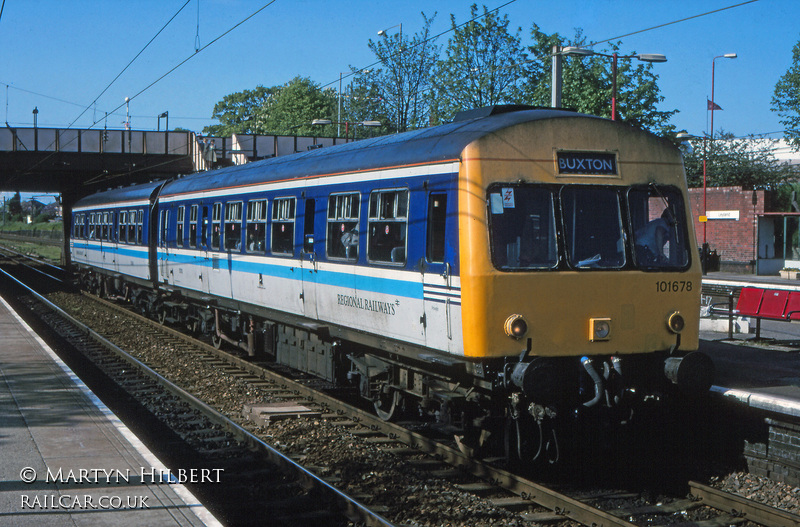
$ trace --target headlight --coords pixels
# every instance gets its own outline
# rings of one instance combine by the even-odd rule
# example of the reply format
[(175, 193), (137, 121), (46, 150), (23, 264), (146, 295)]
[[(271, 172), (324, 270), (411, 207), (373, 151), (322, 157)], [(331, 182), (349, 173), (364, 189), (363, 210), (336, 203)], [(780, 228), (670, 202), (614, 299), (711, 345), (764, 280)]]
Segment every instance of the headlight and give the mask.
[(609, 340), (610, 337), (611, 325), (610, 326), (611, 318), (591, 318), (589, 328), (589, 341), (602, 341)]
[(668, 316), (667, 322), (669, 329), (674, 333), (678, 334), (682, 332), (685, 327), (685, 321), (681, 314), (677, 311)]
[(515, 314), (507, 318), (504, 324), (504, 330), (507, 335), (513, 338), (518, 339), (522, 338), (528, 331), (528, 325), (524, 318), (521, 315)]

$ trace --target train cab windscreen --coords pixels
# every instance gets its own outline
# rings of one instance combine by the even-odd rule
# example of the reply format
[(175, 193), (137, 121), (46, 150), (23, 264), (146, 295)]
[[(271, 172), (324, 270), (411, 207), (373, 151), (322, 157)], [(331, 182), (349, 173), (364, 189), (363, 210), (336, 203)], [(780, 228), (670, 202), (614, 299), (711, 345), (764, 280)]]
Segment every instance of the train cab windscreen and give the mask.
[(493, 265), (502, 271), (536, 270), (562, 268), (585, 270), (633, 269), (656, 270), (685, 270), (690, 264), (690, 256), (683, 198), (679, 188), (652, 185), (636, 187), (578, 186), (496, 185), (489, 189), (488, 198), (490, 239)]

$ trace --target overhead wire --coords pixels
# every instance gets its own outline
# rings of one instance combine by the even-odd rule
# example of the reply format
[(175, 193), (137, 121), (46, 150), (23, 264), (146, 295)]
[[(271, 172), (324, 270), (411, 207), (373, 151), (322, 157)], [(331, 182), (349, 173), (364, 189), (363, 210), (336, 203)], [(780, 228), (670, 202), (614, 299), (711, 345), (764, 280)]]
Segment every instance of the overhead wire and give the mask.
[[(198, 54), (206, 49), (254, 17), (262, 11), (278, 0), (270, 0), (270, 1), (218, 36), (182, 61), (142, 89), (123, 103), (113, 109), (109, 113), (115, 112), (130, 101), (136, 98), (169, 75)], [(27, 171), (11, 179), (16, 179), (25, 175), (43, 163), (56, 153), (53, 152), (27, 169)], [(102, 119), (98, 119), (86, 128), (90, 129)]]

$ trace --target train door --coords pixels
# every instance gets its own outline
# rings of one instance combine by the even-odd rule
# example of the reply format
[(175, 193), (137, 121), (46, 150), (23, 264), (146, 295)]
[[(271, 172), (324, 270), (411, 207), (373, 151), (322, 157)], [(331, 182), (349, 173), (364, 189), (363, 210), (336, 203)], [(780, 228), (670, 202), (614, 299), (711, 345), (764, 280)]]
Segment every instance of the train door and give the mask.
[(168, 241), (169, 210), (162, 209), (159, 216), (158, 229), (158, 281), (161, 283), (170, 283), (169, 276), (169, 253), (167, 239)]
[(207, 206), (203, 206), (200, 212), (200, 235), (199, 242), (200, 255), (197, 259), (197, 265), (196, 269), (198, 277), (201, 283), (198, 289), (206, 293), (210, 293), (210, 268), (212, 264), (209, 244), (210, 224), (210, 208)]
[(425, 335), (426, 343), (429, 347), (449, 351), (455, 351), (454, 336), (460, 334), (460, 330), (454, 326), (460, 321), (460, 294), (456, 278), (453, 274), (452, 258), (453, 252), (447, 250), (447, 217), (448, 195), (443, 192), (429, 194), (426, 231), (426, 267), (423, 278), (424, 314), (420, 319)]
[(317, 273), (318, 267), (314, 224), (315, 222), (315, 199), (306, 199), (305, 203), (303, 235), (303, 243), (301, 255), (302, 287), (303, 311), (305, 316), (316, 319), (318, 315), (316, 297)]

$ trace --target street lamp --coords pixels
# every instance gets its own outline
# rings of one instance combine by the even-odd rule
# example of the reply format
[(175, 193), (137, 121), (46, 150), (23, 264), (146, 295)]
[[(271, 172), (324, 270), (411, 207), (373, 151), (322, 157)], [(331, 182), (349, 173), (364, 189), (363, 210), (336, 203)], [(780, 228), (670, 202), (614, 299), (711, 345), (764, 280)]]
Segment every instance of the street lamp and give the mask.
[(594, 55), (612, 58), (612, 120), (616, 120), (617, 78), (617, 67), (618, 59), (636, 59), (643, 62), (655, 63), (666, 62), (667, 60), (663, 54), (647, 53), (624, 55), (620, 55), (616, 52), (610, 54), (606, 54), (578, 47), (569, 46), (562, 49), (560, 54), (564, 55), (583, 56), (589, 56)]
[[(705, 274), (707, 266), (708, 244), (707, 239), (707, 153), (706, 142), (708, 138), (707, 136), (704, 140), (703, 175), (703, 217), (701, 220), (703, 223), (703, 255), (702, 259), (703, 263), (703, 273)], [(711, 110), (710, 139), (713, 148), (713, 123), (715, 106), (714, 99), (715, 77), (715, 61), (720, 58), (724, 58), (733, 59), (737, 58), (737, 54), (733, 53), (730, 53), (718, 56), (715, 56), (712, 60), (712, 87), (710, 104), (707, 104), (707, 110)]]
[(158, 131), (160, 131), (160, 122), (161, 118), (166, 118), (165, 131), (169, 131), (168, 122), (168, 111), (165, 111), (158, 116)]
[[(342, 98), (342, 80), (344, 73), (350, 74), (354, 74), (357, 72), (340, 72), (339, 86), (338, 99), (338, 109), (337, 120), (341, 123)], [(366, 74), (370, 73), (372, 69), (364, 69), (356, 73)], [(337, 126), (337, 137), (341, 136), (340, 135), (340, 128), (341, 127)]]
[(399, 44), (398, 48), (399, 52), (398, 59), (398, 89), (397, 112), (397, 126), (396, 133), (400, 132), (401, 121), (402, 85), (402, 47), (403, 43), (402, 30), (402, 23), (401, 23), (377, 32), (379, 36), (387, 36), (387, 31), (396, 27), (399, 27)]

